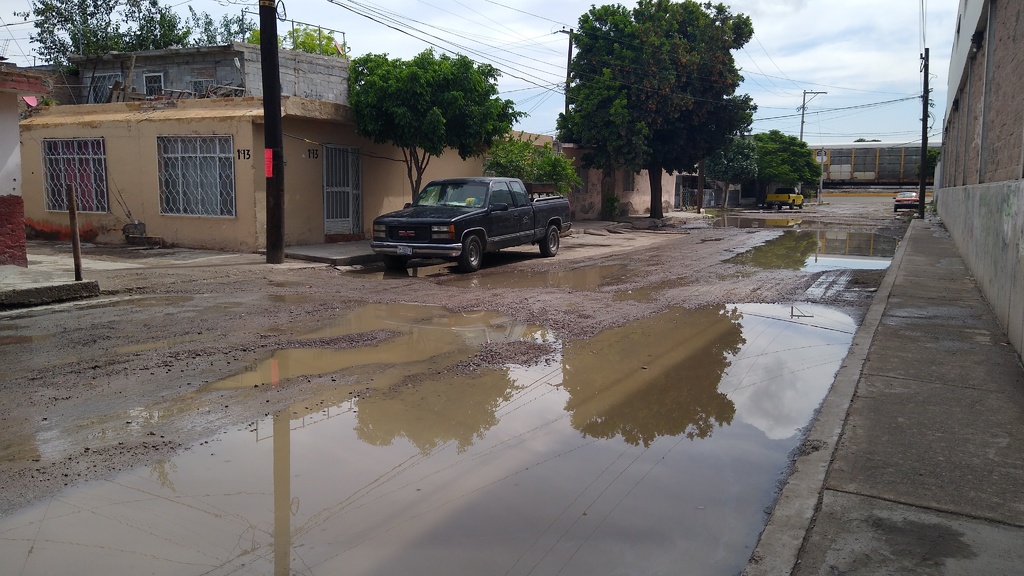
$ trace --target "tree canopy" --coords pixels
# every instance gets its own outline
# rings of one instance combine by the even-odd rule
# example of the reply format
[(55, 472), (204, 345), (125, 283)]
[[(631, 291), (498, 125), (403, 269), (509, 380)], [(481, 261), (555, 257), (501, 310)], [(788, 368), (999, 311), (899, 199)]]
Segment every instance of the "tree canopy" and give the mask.
[(754, 30), (748, 16), (731, 13), (724, 4), (701, 4), (692, 0), (640, 0), (632, 11), (618, 4), (595, 7), (579, 18), (578, 31), (573, 37), (577, 49), (570, 66), (569, 112), (558, 119), (561, 140), (575, 142), (590, 151), (581, 158), (585, 166), (610, 169), (648, 170), (651, 186), (651, 218), (663, 216), (661, 179), (663, 171), (691, 171), (697, 162), (749, 128), (755, 108), (749, 95), (734, 95), (741, 78), (731, 53), (751, 39)]
[(490, 151), (485, 170), (497, 176), (518, 178), (526, 182), (549, 182), (554, 184), (557, 192), (563, 195), (568, 194), (574, 186), (582, 184), (574, 168), (571, 160), (556, 153), (550, 142), (538, 147), (533, 140), (526, 139), (521, 132), (518, 136), (511, 134), (497, 141)]
[(802, 183), (806, 184), (818, 182), (821, 174), (821, 166), (815, 161), (814, 152), (809, 149), (806, 143), (796, 137), (787, 135), (778, 130), (772, 130), (767, 133), (757, 134), (753, 137), (757, 152), (757, 178), (761, 188), (769, 184), (779, 184), (787, 186), (795, 186)]
[(31, 40), (39, 46), (39, 54), (44, 62), (61, 66), (69, 66), (68, 54), (97, 55), (115, 51), (128, 52), (159, 49), (181, 46), (198, 46), (244, 39), (247, 33), (255, 27), (255, 23), (241, 16), (223, 16), (218, 25), (207, 13), (197, 13), (190, 8), (190, 19), (183, 19), (168, 6), (161, 5), (158, 0), (31, 0), (31, 11), (15, 12), (16, 16), (35, 19)]
[[(297, 25), (278, 37), (278, 48), (330, 56), (338, 56), (347, 57), (347, 47), (343, 42), (339, 43), (332, 34), (318, 27)], [(255, 44), (260, 44), (260, 31), (257, 29), (250, 32), (246, 41)]]
[(726, 146), (715, 152), (706, 160), (705, 169), (708, 177), (725, 183), (726, 200), (725, 204), (728, 205), (728, 192), (730, 185), (752, 181), (757, 177), (757, 160), (755, 141), (748, 139), (737, 138), (730, 141)]
[(367, 54), (352, 61), (349, 73), (349, 100), (358, 133), (378, 143), (390, 143), (402, 149), (413, 197), (419, 189), (423, 175), (432, 157), (442, 155), (446, 149), (455, 149), (463, 159), (484, 154), (495, 141), (509, 132), (512, 124), (523, 115), (515, 110), (513, 101), (498, 99), (496, 82), (500, 71), (487, 64), (477, 64), (465, 56), (436, 55), (429, 48), (411, 60), (391, 59), (385, 54)]

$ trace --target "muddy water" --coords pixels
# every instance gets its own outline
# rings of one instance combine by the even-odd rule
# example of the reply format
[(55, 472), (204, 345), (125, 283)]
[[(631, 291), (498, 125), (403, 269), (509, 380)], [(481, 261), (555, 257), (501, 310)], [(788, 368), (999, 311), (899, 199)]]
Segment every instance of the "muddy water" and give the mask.
[[(790, 452), (826, 392), (848, 348), (854, 327), (850, 318), (822, 306), (746, 305), (690, 311), (675, 309), (584, 340), (560, 343), (543, 332), (486, 312), (473, 317), (415, 305), (366, 307), (310, 336), (317, 339), (380, 329), (398, 332), (402, 345), (383, 343), (345, 359), (363, 364), (340, 369), (353, 374), (391, 359), (405, 379), (370, 396), (311, 410), (299, 405), (242, 430), (231, 430), (166, 462), (82, 486), (0, 520), (0, 554), (17, 574), (285, 574), (294, 572), (322, 574), (732, 574), (742, 569), (761, 529)], [(467, 356), (488, 340), (548, 340), (556, 351), (534, 368), (512, 365), (465, 374), (435, 370)], [(294, 373), (339, 369), (337, 363), (298, 359)], [(240, 380), (274, 378), (273, 370), (255, 367)]]
[(778, 237), (728, 260), (731, 263), (745, 264), (766, 269), (787, 269), (814, 272), (841, 269), (886, 269), (890, 264), (898, 243), (896, 238), (875, 233), (840, 230), (787, 230)]
[(482, 288), (536, 288), (545, 287), (592, 291), (601, 286), (626, 278), (626, 267), (622, 265), (600, 265), (562, 271), (523, 271), (466, 275), (445, 283), (452, 286)]

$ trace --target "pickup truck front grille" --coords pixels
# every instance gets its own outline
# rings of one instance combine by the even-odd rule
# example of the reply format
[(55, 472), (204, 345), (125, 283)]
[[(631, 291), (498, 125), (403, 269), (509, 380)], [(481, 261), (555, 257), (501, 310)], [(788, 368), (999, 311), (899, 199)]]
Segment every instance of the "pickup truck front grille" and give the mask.
[(396, 242), (429, 242), (431, 238), (430, 226), (415, 226), (403, 225), (401, 226), (388, 226), (387, 235), (388, 240)]

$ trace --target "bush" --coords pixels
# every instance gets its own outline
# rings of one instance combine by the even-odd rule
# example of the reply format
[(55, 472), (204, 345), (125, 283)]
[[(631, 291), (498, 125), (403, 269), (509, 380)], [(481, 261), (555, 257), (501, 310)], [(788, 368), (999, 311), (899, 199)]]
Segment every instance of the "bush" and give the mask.
[(507, 136), (492, 147), (490, 157), (485, 164), (485, 170), (497, 176), (518, 178), (526, 182), (552, 182), (556, 192), (563, 195), (569, 194), (573, 186), (578, 186), (582, 184), (571, 161), (567, 158), (556, 153), (551, 144), (546, 142), (543, 146), (536, 146), (533, 140), (524, 140), (521, 132), (518, 137), (513, 135)]

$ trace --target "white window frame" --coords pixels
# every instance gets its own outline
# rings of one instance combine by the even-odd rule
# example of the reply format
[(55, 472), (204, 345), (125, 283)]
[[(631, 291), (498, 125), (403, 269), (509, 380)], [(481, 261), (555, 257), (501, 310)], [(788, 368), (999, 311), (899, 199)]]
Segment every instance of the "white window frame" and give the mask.
[[(143, 87), (147, 97), (159, 96), (163, 94), (164, 88), (164, 74), (161, 72), (157, 73), (143, 73)], [(148, 79), (158, 77), (160, 81), (159, 86), (159, 92), (157, 93), (151, 92), (151, 87)]]

